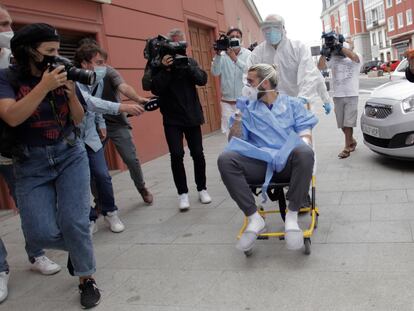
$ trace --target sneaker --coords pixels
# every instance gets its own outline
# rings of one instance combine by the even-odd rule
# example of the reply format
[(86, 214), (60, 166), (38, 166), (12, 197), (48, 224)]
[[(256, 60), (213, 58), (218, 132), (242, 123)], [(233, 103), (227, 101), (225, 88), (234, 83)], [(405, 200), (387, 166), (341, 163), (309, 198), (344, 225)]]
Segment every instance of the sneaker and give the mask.
[(33, 271), (37, 271), (44, 275), (50, 275), (58, 273), (61, 269), (59, 265), (52, 261), (47, 257), (43, 255), (44, 256), (35, 257), (33, 263), (31, 263), (31, 270)]
[(179, 195), (179, 210), (182, 212), (187, 211), (190, 207), (189, 199), (188, 197), (188, 193), (182, 193), (184, 194)]
[(210, 196), (206, 190), (201, 190), (203, 191), (199, 191), (199, 199), (202, 204), (207, 204), (211, 203), (212, 200)]
[(87, 309), (97, 306), (99, 304), (101, 296), (100, 292), (97, 286), (96, 285), (95, 280), (91, 278), (86, 279), (82, 282), (84, 283), (79, 285), (80, 299), (80, 301), (82, 308)]
[(119, 233), (125, 230), (125, 226), (124, 225), (120, 219), (117, 214), (117, 211), (113, 211), (115, 212), (108, 212), (106, 216), (104, 216), (105, 220), (109, 225), (110, 226), (110, 230), (115, 233)]
[(98, 223), (97, 225), (96, 221), (90, 221), (89, 230), (90, 230), (90, 234), (91, 236), (97, 232), (99, 228), (98, 227)]
[(153, 203), (153, 195), (150, 193), (148, 189), (144, 187), (144, 188), (139, 190), (139, 192), (141, 195), (144, 202), (150, 205), (151, 204)]
[(4, 301), (7, 298), (8, 294), (8, 288), (9, 272), (5, 271), (0, 273), (0, 303)]

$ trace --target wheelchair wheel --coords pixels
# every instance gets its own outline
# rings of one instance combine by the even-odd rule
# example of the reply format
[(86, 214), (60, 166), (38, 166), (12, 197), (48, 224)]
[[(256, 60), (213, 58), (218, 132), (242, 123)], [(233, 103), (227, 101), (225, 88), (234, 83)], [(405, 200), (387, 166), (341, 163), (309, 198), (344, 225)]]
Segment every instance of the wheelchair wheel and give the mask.
[(244, 251), (244, 253), (246, 257), (250, 257), (253, 253), (253, 249), (249, 249), (251, 250)]
[(306, 255), (310, 255), (311, 253), (311, 242), (310, 238), (304, 238), (304, 252)]

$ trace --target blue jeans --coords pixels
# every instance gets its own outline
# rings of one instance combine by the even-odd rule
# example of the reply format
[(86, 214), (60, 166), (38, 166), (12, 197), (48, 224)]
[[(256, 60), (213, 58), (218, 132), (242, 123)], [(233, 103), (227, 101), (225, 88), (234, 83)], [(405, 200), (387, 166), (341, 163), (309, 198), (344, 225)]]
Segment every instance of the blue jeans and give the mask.
[(0, 238), (0, 273), (3, 272), (7, 272), (9, 271), (9, 267), (6, 259), (7, 255), (7, 253), (6, 249), (2, 240)]
[[(6, 182), (9, 189), (10, 194), (13, 198), (17, 207), (17, 203), (15, 189), (15, 178), (14, 174), (13, 165), (0, 165), (0, 174)], [(28, 255), (29, 261), (33, 263), (35, 257), (43, 256), (45, 254), (44, 250), (35, 246), (31, 244), (26, 242), (25, 248)], [(3, 271), (1, 268), (5, 264), (7, 265), (6, 259), (7, 253), (5, 248), (3, 242), (0, 242), (0, 272)]]
[(36, 147), (28, 147), (24, 150), (27, 160), (15, 161), (16, 190), (17, 204), (19, 206), (23, 232), (27, 242), (41, 247), (68, 251), (74, 270), (74, 275), (81, 276), (88, 276), (95, 272), (95, 261), (89, 226), (90, 178), (88, 160), (83, 141), (77, 140), (75, 146), (70, 146), (64, 141), (51, 145)]
[(96, 152), (86, 145), (87, 155), (88, 153), (90, 171), (91, 177), (91, 184), (92, 192), (95, 198), (96, 208), (91, 208), (89, 217), (91, 221), (95, 221), (98, 217), (98, 213), (97, 208), (101, 211), (102, 215), (106, 216), (108, 212), (112, 212), (117, 210), (115, 203), (112, 181), (106, 162), (104, 154), (104, 148), (102, 148)]

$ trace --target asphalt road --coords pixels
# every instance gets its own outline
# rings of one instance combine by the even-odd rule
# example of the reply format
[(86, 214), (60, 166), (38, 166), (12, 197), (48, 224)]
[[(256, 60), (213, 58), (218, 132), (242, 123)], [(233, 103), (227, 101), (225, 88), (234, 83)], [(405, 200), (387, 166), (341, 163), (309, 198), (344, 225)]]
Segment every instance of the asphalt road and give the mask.
[(387, 75), (383, 77), (378, 77), (368, 78), (366, 74), (361, 74), (360, 77), (360, 93), (370, 93), (375, 88), (381, 85), (390, 81), (388, 75)]

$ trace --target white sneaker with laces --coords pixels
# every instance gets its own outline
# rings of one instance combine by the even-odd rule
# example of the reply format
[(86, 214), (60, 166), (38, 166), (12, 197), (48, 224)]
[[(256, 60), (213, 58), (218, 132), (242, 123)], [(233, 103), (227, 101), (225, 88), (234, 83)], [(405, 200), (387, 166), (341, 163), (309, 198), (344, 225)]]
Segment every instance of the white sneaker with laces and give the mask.
[(199, 199), (202, 204), (207, 204), (211, 203), (212, 200), (210, 196), (206, 190), (201, 190), (203, 191), (199, 191)]
[(98, 223), (97, 225), (96, 221), (90, 221), (89, 230), (90, 230), (90, 234), (91, 236), (97, 232), (99, 228), (98, 227)]
[(113, 211), (115, 212), (108, 212), (106, 216), (104, 216), (105, 220), (109, 225), (110, 226), (110, 230), (115, 233), (119, 233), (125, 230), (125, 226), (124, 225), (120, 219), (117, 214), (117, 211)]
[(179, 210), (182, 211), (187, 211), (190, 207), (189, 199), (188, 194), (189, 193), (184, 193), (180, 195), (179, 196)]
[(60, 271), (62, 269), (59, 265), (52, 261), (47, 257), (43, 255), (44, 256), (35, 257), (33, 263), (31, 263), (31, 270), (33, 271), (37, 271), (44, 275), (51, 275), (56, 273)]
[(7, 271), (3, 272), (0, 272), (0, 303), (4, 301), (7, 298), (8, 294), (8, 288), (9, 272), (5, 272)]

